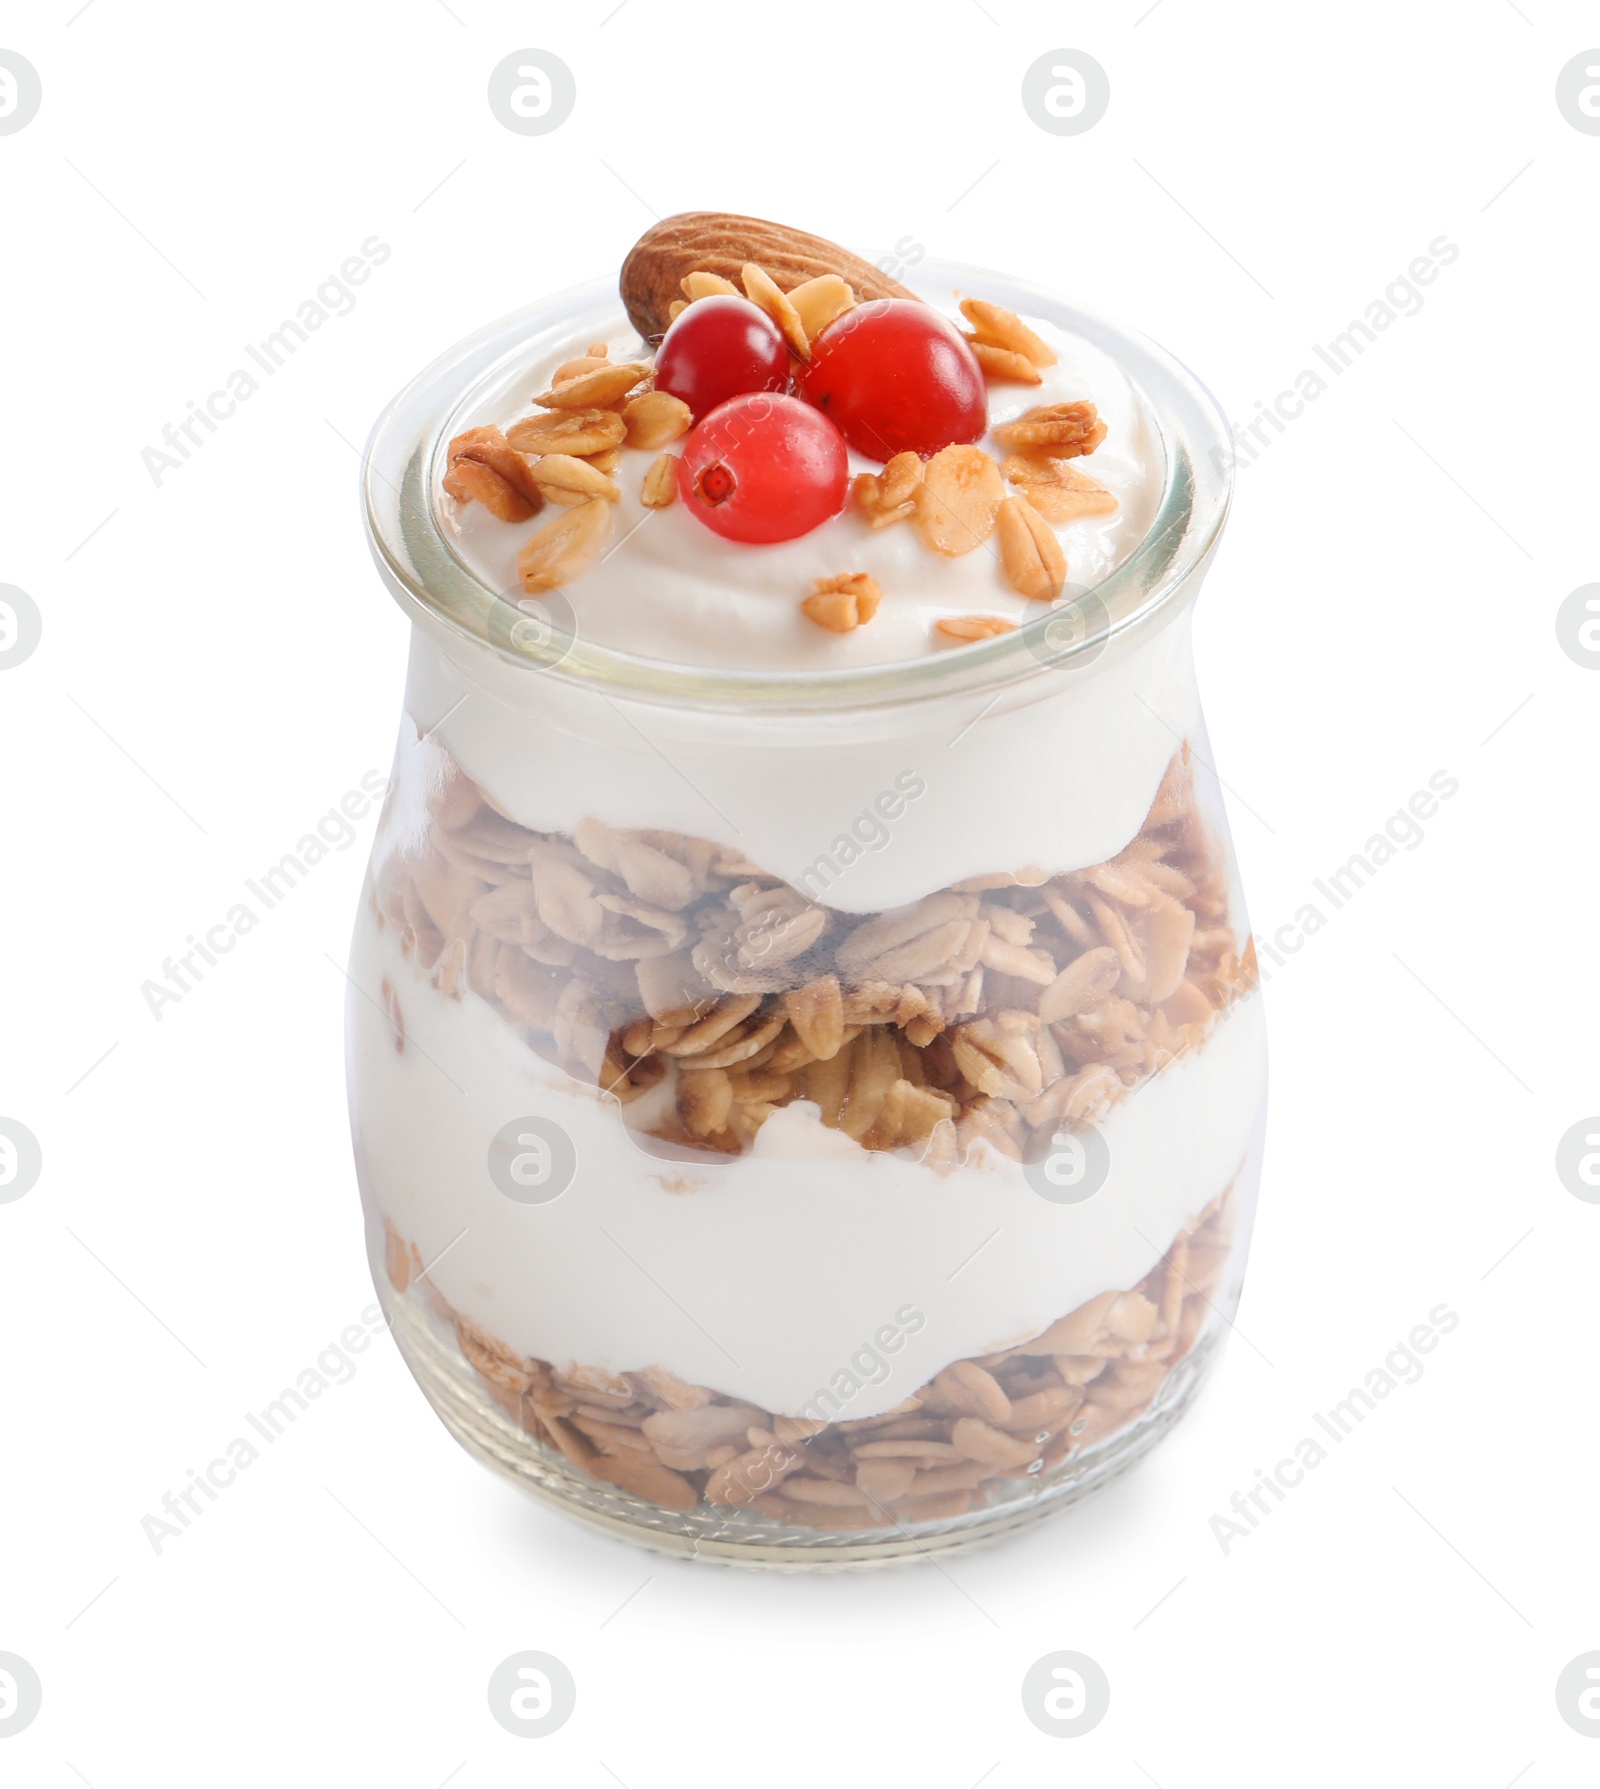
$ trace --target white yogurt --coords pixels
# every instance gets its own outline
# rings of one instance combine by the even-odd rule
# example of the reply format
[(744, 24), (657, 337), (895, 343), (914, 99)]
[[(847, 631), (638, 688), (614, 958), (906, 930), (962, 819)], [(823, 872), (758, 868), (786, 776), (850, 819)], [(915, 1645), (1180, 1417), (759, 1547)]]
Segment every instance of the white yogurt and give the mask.
[[(890, 1407), (948, 1363), (1030, 1337), (1099, 1292), (1132, 1286), (1246, 1163), (1263, 1093), (1264, 1045), (1259, 996), (1240, 1002), (1204, 1046), (1170, 1065), (1114, 1109), (1102, 1127), (1112, 1163), (1106, 1184), (1084, 1204), (1058, 1205), (1036, 1194), (1018, 1166), (995, 1155), (941, 1177), (912, 1159), (863, 1150), (798, 1104), (773, 1115), (747, 1155), (710, 1166), (661, 1160), (641, 1152), (615, 1107), (538, 1057), (475, 995), (452, 1001), (433, 990), (365, 911), (353, 947), (348, 1023), (356, 1149), (369, 1196), (398, 1232), (418, 1247), (442, 1296), (513, 1349), (547, 1360), (625, 1370), (655, 1365), (778, 1414), (798, 1414), (844, 1374), (860, 1384), (837, 1414), (862, 1418)], [(497, 1191), (486, 1168), (490, 1140), (508, 1122), (533, 1115), (555, 1120), (573, 1140), (579, 1165), (571, 1188), (548, 1204), (520, 1205)], [(398, 1054), (379, 990), (387, 977), (397, 992), (408, 1042)], [(864, 1353), (887, 1328), (900, 1332), (894, 1352)]]
[[(428, 622), (415, 629), (398, 777), (421, 781), (433, 742), (446, 749), (501, 810), (532, 830), (569, 833), (587, 816), (624, 828), (670, 831), (717, 840), (831, 907), (858, 914), (898, 906), (964, 878), (1034, 867), (1051, 875), (1107, 860), (1137, 835), (1173, 753), (1202, 734), (1186, 612), (1131, 646), (1117, 642), (1088, 668), (1051, 670), (1002, 694), (821, 717), (741, 714), (651, 706), (566, 683), (544, 672), (504, 661)], [(416, 734), (432, 734), (415, 766)]]

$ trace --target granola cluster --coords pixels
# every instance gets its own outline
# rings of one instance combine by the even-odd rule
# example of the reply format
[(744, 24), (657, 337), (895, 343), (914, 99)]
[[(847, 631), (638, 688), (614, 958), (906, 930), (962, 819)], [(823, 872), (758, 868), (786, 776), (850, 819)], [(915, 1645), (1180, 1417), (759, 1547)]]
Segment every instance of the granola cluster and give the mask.
[(1014, 1481), (1037, 1481), (1100, 1445), (1142, 1416), (1202, 1334), (1230, 1252), (1233, 1200), (1224, 1192), (1135, 1287), (1100, 1293), (1019, 1346), (951, 1363), (887, 1412), (860, 1420), (780, 1416), (652, 1367), (624, 1373), (523, 1357), (448, 1305), (425, 1278), (415, 1245), (388, 1230), (385, 1271), (397, 1294), (413, 1289), (454, 1329), (460, 1352), (498, 1405), (526, 1434), (588, 1476), (675, 1511), (703, 1506), (749, 1510), (801, 1528), (867, 1529), (946, 1520), (1009, 1494)]
[(459, 999), (467, 988), (492, 1005), (535, 1050), (626, 1106), (649, 1095), (647, 1134), (677, 1148), (740, 1154), (774, 1110), (801, 1099), (868, 1150), (908, 1150), (940, 1170), (964, 1161), (979, 1141), (1016, 1160), (1048, 1145), (1060, 1128), (1096, 1122), (1141, 1082), (1198, 1042), (1257, 977), (1252, 946), (1241, 947), (1230, 919), (1226, 866), (1195, 805), (1187, 748), (1174, 757), (1138, 836), (1110, 861), (1068, 874), (1006, 873), (965, 881), (902, 908), (866, 917), (832, 909), (710, 840), (582, 822), (571, 837), (532, 831), (503, 816), (458, 768), (434, 795), (427, 841), (380, 864), (373, 898), (379, 916), (441, 992)]

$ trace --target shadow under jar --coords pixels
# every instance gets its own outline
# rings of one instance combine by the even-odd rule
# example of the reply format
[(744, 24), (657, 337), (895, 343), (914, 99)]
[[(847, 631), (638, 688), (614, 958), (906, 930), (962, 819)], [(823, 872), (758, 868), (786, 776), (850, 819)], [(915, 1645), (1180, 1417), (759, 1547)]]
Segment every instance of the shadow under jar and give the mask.
[(601, 301), (585, 289), (497, 324), (432, 367), (398, 398), (376, 428), (364, 491), (374, 554), (414, 627), (401, 739), (352, 948), (348, 1041), (352, 1126), (373, 1269), (397, 1341), (423, 1392), (463, 1446), (507, 1477), (590, 1523), (672, 1553), (774, 1566), (867, 1565), (986, 1541), (1083, 1497), (1129, 1467), (1178, 1419), (1213, 1366), (1239, 1292), (1259, 1170), (1266, 1056), (1255, 960), (1193, 679), (1190, 610), (1228, 506), (1227, 435), (1202, 388), (1159, 350), (1035, 292), (962, 270), (964, 286), (1073, 330), (1116, 358), (1147, 404), (1162, 465), (1154, 520), (1135, 552), (1106, 579), (999, 639), (912, 662), (820, 673), (674, 668), (576, 638), (559, 593), (536, 615), (481, 582), (456, 555), (439, 506), (444, 444), (476, 405)]

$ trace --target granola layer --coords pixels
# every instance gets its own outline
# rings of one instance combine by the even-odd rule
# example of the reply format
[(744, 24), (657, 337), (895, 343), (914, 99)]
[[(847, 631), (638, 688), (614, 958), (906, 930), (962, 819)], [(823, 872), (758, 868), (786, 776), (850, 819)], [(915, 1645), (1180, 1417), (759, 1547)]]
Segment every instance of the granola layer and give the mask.
[(1019, 1493), (1016, 1481), (1039, 1481), (1113, 1439), (1144, 1415), (1204, 1332), (1232, 1247), (1236, 1202), (1231, 1187), (1173, 1240), (1154, 1268), (1132, 1288), (1106, 1290), (1015, 1347), (952, 1362), (887, 1411), (860, 1420), (834, 1418), (839, 1403), (796, 1417), (775, 1414), (652, 1366), (622, 1372), (524, 1357), (452, 1307), (426, 1277), (418, 1250), (387, 1225), (384, 1269), (394, 1293), (418, 1297), (453, 1329), (461, 1355), (502, 1411), (536, 1443), (583, 1474), (671, 1510), (746, 1509), (795, 1528), (870, 1529), (946, 1520)]
[(824, 906), (722, 844), (678, 833), (616, 830), (590, 818), (565, 837), (519, 826), (453, 763), (429, 792), (427, 835), (379, 863), (374, 909), (444, 996), (479, 995), (533, 1050), (621, 1104), (635, 1130), (669, 1152), (745, 1153), (773, 1112), (802, 1099), (865, 1150), (907, 1152), (939, 1169), (970, 1159), (979, 1144), (1017, 1161), (1044, 1152), (1060, 1129), (1096, 1123), (1143, 1082), (1205, 1039), (1228, 1007), (1256, 984), (1253, 946), (1240, 944), (1230, 917), (1227, 861), (1198, 810), (1187, 745), (1174, 756), (1138, 835), (1110, 861), (1056, 876), (1009, 870), (959, 883), (903, 908), (864, 918)]

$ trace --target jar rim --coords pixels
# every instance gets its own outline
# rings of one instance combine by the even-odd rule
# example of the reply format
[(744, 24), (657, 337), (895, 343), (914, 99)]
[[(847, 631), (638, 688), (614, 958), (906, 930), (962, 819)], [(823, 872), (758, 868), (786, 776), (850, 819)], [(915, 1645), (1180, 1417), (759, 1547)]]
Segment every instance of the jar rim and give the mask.
[(680, 664), (598, 645), (556, 625), (530, 625), (529, 614), (462, 563), (443, 529), (436, 497), (454, 421), (486, 385), (533, 358), (539, 337), (566, 333), (614, 293), (609, 280), (588, 281), (501, 317), (458, 343), (416, 376), (378, 416), (361, 460), (361, 503), (369, 544), (383, 580), (415, 624), (435, 624), (494, 653), (498, 659), (613, 698), (731, 712), (799, 713), (853, 710), (1000, 692), (1051, 672), (1077, 670), (1181, 605), (1208, 561), (1229, 512), (1235, 466), (1230, 429), (1212, 394), (1181, 362), (1149, 340), (1016, 279), (960, 264), (926, 260), (916, 271), (918, 288), (954, 286), (1012, 309), (1040, 315), (1113, 358), (1144, 402), (1164, 461), (1163, 487), (1151, 523), (1131, 553), (1101, 580), (1005, 634), (952, 651), (886, 663), (826, 670), (740, 669)]

